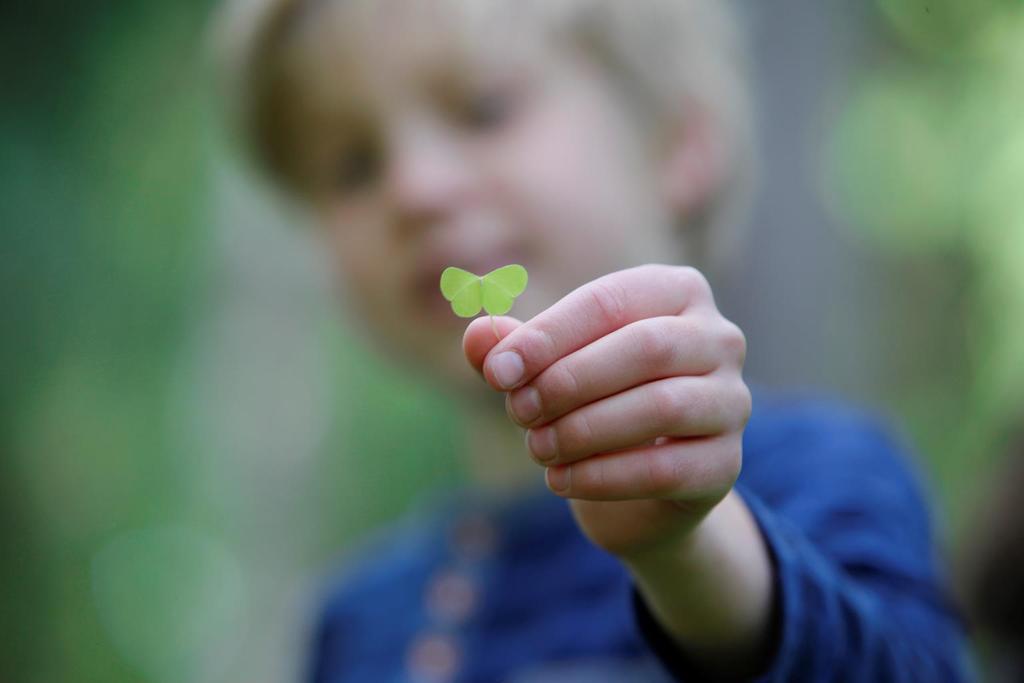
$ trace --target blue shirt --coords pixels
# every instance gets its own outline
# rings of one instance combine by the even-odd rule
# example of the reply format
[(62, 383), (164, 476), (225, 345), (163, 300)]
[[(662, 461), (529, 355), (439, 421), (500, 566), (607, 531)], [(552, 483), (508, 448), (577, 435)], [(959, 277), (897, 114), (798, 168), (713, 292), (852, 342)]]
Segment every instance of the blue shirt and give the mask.
[[(459, 492), (425, 507), (362, 543), (360, 558), (331, 583), (317, 620), (308, 679), (316, 683), (575, 683), (700, 681), (699, 677), (651, 615), (621, 563), (587, 541), (573, 521), (567, 502), (544, 489), (514, 500), (487, 500), (471, 492)], [(903, 445), (876, 419), (836, 404), (810, 400), (786, 400), (754, 391), (754, 409), (744, 434), (744, 464), (736, 488), (756, 518), (772, 557), (776, 597), (773, 653), (768, 672), (757, 681), (960, 681), (970, 677), (962, 626), (950, 599), (922, 486)]]

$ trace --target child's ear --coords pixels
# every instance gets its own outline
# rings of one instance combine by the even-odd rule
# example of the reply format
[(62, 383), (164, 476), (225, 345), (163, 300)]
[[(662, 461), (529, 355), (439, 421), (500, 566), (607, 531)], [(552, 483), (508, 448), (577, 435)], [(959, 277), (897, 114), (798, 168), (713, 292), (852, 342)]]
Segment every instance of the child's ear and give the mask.
[(662, 186), (665, 197), (678, 214), (685, 216), (700, 211), (715, 197), (726, 177), (727, 154), (721, 137), (722, 132), (706, 107), (691, 99), (686, 102), (685, 109), (670, 123), (662, 163)]

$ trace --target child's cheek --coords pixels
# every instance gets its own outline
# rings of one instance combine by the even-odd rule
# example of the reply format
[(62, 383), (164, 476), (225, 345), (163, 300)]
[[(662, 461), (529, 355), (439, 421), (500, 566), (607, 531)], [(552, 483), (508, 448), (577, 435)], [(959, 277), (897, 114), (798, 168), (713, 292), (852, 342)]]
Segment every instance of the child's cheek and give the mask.
[(381, 240), (386, 231), (378, 229), (371, 217), (350, 212), (335, 215), (333, 224), (329, 226), (326, 240), (334, 278), (357, 311), (364, 316), (394, 305), (399, 281), (389, 276), (397, 256), (387, 254), (387, 245)]
[(629, 190), (610, 182), (602, 168), (616, 163), (587, 111), (568, 108), (561, 110), (542, 112), (504, 148), (497, 190), (530, 252), (538, 260), (528, 264), (533, 280), (532, 291), (538, 292), (550, 285), (555, 300), (574, 287), (617, 267), (627, 231), (619, 196)]

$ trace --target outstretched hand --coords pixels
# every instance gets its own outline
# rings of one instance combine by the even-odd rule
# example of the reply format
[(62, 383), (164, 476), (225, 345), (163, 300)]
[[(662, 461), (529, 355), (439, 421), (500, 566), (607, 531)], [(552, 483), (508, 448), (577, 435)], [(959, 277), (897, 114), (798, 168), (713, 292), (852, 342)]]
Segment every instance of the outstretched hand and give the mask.
[(475, 319), (467, 328), (462, 344), (468, 361), (494, 390), (507, 392), (506, 406), (511, 420), (525, 428), (529, 455), (546, 470), (547, 485), (554, 493), (571, 499), (576, 519), (593, 542), (625, 558), (682, 537), (728, 494), (740, 471), (742, 433), (751, 411), (751, 395), (741, 376), (746, 346), (742, 331), (718, 312), (707, 279), (691, 267), (652, 264), (614, 272), (581, 286), (526, 323), (507, 316)]

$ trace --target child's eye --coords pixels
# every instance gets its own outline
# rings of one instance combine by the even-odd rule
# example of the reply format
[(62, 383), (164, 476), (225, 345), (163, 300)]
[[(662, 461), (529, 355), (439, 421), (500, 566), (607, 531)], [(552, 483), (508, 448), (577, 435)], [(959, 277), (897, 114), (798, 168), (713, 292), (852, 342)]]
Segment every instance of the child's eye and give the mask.
[(380, 174), (381, 166), (380, 152), (373, 146), (368, 144), (360, 144), (345, 150), (341, 153), (333, 170), (333, 183), (335, 188), (342, 193), (348, 193), (358, 191), (372, 184)]
[(464, 98), (457, 108), (456, 115), (459, 123), (473, 130), (480, 131), (487, 131), (498, 127), (508, 119), (513, 109), (513, 99), (510, 93), (502, 91), (485, 91)]

